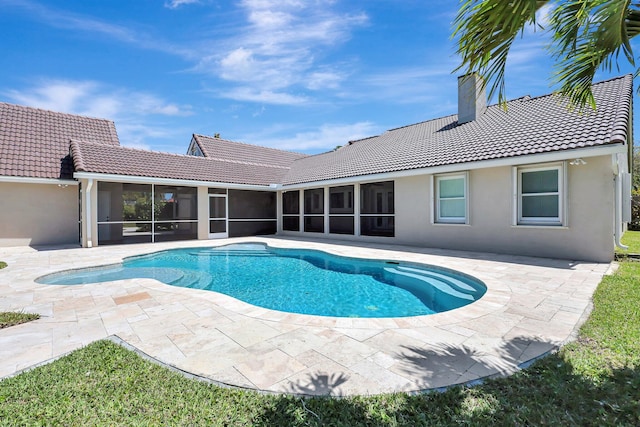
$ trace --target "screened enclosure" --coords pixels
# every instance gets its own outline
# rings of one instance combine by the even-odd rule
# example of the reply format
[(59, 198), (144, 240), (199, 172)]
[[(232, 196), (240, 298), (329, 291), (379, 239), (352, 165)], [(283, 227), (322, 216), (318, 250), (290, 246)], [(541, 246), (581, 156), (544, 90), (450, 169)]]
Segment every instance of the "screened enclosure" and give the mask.
[(116, 244), (197, 239), (197, 189), (193, 187), (171, 186), (146, 184), (98, 182), (98, 244)]

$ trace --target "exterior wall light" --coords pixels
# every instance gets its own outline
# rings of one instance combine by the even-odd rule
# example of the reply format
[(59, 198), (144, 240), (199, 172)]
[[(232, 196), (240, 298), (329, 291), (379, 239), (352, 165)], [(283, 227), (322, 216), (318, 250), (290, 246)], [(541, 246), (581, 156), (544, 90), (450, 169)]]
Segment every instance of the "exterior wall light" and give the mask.
[(573, 166), (578, 166), (585, 165), (588, 163), (581, 158), (577, 158), (569, 162), (569, 164)]

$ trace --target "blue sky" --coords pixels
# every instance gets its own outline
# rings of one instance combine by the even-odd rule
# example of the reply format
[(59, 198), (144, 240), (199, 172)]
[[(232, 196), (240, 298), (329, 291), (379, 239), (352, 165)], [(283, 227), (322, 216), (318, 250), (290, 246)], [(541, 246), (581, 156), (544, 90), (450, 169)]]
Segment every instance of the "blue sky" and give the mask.
[[(122, 146), (185, 153), (192, 133), (220, 134), (222, 138), (290, 150), (311, 153), (326, 151), (354, 139), (380, 134), (388, 129), (456, 113), (457, 89), (455, 43), (449, 36), (458, 1), (385, 0), (351, 1), (329, 0), (248, 0), (227, 1), (205, 0), (0, 0), (0, 101), (114, 120)], [(551, 66), (545, 48), (549, 36), (529, 30), (514, 46), (507, 69), (507, 98), (551, 93)], [(599, 73), (597, 80), (634, 71), (624, 63), (619, 72)]]

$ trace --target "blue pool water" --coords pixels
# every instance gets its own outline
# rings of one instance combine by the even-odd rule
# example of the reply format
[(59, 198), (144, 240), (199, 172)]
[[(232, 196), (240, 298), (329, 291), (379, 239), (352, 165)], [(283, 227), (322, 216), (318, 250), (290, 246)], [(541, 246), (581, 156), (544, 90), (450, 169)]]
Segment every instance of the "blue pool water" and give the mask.
[(486, 286), (477, 279), (452, 270), (412, 263), (348, 258), (312, 250), (273, 248), (260, 243), (245, 243), (213, 248), (174, 249), (125, 259), (122, 264), (56, 273), (38, 278), (38, 283), (69, 285), (101, 282), (135, 278), (152, 278), (170, 285), (220, 292), (254, 305), (274, 310), (304, 314), (341, 317), (363, 317), (370, 318), (418, 316), (451, 310), (477, 301), (486, 291)]

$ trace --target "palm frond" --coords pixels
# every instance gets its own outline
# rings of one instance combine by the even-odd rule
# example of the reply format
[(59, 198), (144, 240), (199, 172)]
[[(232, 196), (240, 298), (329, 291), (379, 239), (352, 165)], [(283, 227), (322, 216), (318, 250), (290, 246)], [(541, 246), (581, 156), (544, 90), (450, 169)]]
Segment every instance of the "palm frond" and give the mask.
[(640, 31), (638, 9), (631, 14), (631, 2), (627, 0), (593, 0), (581, 1), (575, 0), (562, 2), (555, 11), (552, 17), (552, 29), (555, 43), (552, 48), (552, 53), (556, 60), (554, 79), (560, 84), (560, 92), (568, 97), (572, 107), (583, 108), (588, 105), (592, 108), (597, 108), (591, 90), (591, 86), (596, 72), (600, 69), (610, 70), (617, 65), (621, 52), (629, 63), (634, 64), (633, 52), (631, 46), (630, 39)]
[[(550, 51), (555, 61), (554, 79), (560, 86), (560, 92), (568, 97), (573, 107), (583, 108), (587, 106), (596, 108), (591, 86), (596, 72), (600, 69), (610, 70), (618, 66), (621, 56), (629, 63), (635, 66), (635, 60), (630, 40), (640, 34), (640, 1), (622, 0), (563, 0), (547, 1), (525, 0), (463, 0), (455, 20), (453, 36), (458, 42), (458, 52), (462, 59), (461, 65), (454, 71), (462, 70), (467, 73), (476, 72), (485, 78), (485, 84), (490, 86), (489, 94), (491, 98), (497, 91), (499, 103), (505, 103), (505, 68), (508, 54), (515, 39), (527, 25), (536, 25), (536, 12), (546, 4), (553, 3), (550, 31), (553, 35)], [(640, 69), (636, 69), (636, 75), (640, 74)]]
[(456, 71), (462, 70), (466, 73), (478, 72), (485, 80), (485, 85), (489, 85), (489, 98), (497, 92), (499, 103), (505, 103), (505, 92), (504, 75), (507, 57), (514, 40), (528, 24), (536, 25), (536, 12), (549, 1), (533, 0), (515, 0), (511, 1), (497, 0), (464, 0), (454, 23), (453, 37), (458, 39), (458, 51), (463, 61)]

